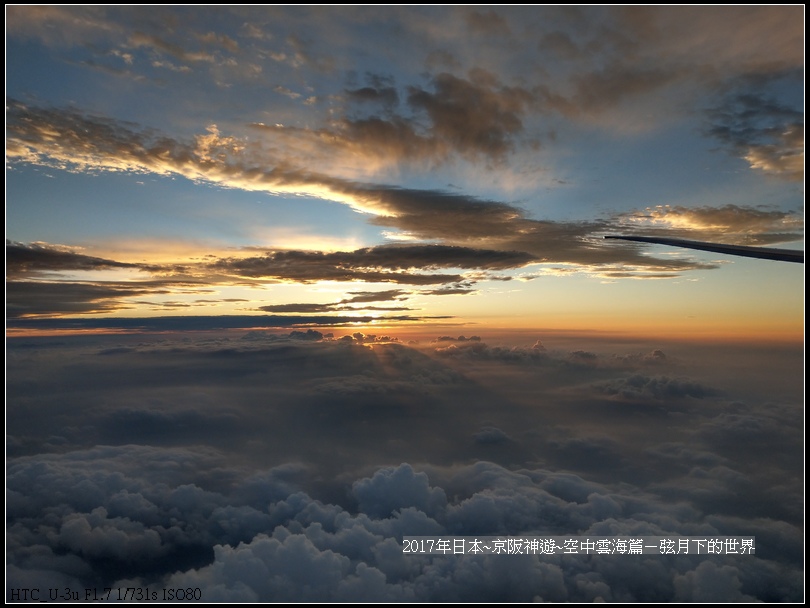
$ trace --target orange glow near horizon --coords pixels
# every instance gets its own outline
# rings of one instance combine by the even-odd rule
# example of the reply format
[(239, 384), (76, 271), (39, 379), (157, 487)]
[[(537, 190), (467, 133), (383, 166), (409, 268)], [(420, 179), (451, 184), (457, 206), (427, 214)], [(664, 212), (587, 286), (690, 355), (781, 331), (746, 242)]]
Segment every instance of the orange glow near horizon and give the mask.
[(733, 343), (778, 343), (795, 344), (804, 342), (804, 323), (789, 323), (754, 326), (750, 324), (745, 332), (740, 332), (740, 324), (731, 320), (726, 324), (681, 322), (665, 324), (653, 319), (616, 320), (578, 327), (565, 323), (565, 319), (551, 320), (546, 318), (543, 324), (529, 325), (522, 319), (513, 323), (503, 322), (497, 324), (468, 322), (439, 322), (348, 324), (339, 324), (326, 326), (301, 323), (288, 327), (271, 326), (259, 323), (252, 327), (225, 329), (199, 329), (165, 330), (127, 328), (6, 328), (6, 339), (30, 337), (85, 335), (106, 335), (163, 334), (245, 333), (253, 331), (266, 331), (282, 335), (295, 331), (315, 330), (324, 334), (333, 333), (335, 338), (360, 332), (365, 335), (388, 336), (402, 341), (415, 340), (420, 342), (435, 340), (438, 336), (465, 337), (478, 336), (485, 340), (496, 340), (511, 343), (531, 343), (553, 337), (605, 339), (651, 341), (659, 340), (698, 343), (714, 342)]

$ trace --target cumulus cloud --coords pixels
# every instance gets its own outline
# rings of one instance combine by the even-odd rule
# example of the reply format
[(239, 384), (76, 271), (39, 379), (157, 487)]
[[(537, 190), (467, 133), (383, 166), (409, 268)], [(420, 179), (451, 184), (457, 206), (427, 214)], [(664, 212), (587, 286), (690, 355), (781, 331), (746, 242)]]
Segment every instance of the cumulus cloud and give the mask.
[(668, 359), (665, 353), (659, 349), (658, 349), (645, 353), (635, 353), (624, 355), (615, 355), (614, 360), (620, 365), (637, 366), (640, 362), (640, 364), (649, 366), (654, 365), (662, 365), (666, 363)]
[(324, 334), (316, 330), (309, 329), (305, 331), (294, 331), (289, 334), (289, 338), (304, 340), (315, 340), (313, 341), (323, 340)]
[(680, 601), (693, 602), (713, 602), (722, 601), (751, 602), (756, 600), (752, 597), (741, 593), (742, 584), (739, 578), (740, 571), (732, 566), (725, 566), (719, 567), (711, 562), (704, 562), (695, 569), (676, 577), (675, 584), (677, 595)]
[(473, 336), (467, 337), (463, 335), (457, 337), (449, 336), (440, 336), (434, 341), (439, 342), (452, 342), (457, 341), (462, 342), (471, 341), (480, 342), (481, 338), (478, 336)]
[(431, 488), (428, 476), (424, 473), (416, 473), (410, 465), (404, 464), (396, 468), (379, 470), (369, 479), (360, 480), (353, 485), (352, 491), (357, 500), (361, 511), (373, 517), (387, 517), (396, 510), (413, 507), (429, 515), (446, 506), (447, 498), (441, 488)]
[(473, 437), (474, 441), (480, 444), (498, 444), (512, 441), (511, 437), (496, 427), (484, 427), (479, 432), (474, 434)]
[[(677, 407), (685, 393), (656, 376), (661, 410), (672, 410), (663, 426), (650, 424), (650, 416), (604, 414), (583, 388), (601, 381), (627, 379), (627, 366), (647, 367), (642, 356), (616, 363), (617, 356), (598, 356), (604, 366), (567, 368), (568, 352), (551, 349), (545, 356), (560, 363), (551, 369), (502, 357), (461, 360), (437, 357), (429, 344), (421, 350), (356, 332), (347, 343), (314, 329), (236, 337), (223, 334), (89, 337), (45, 343), (33, 338), (11, 338), (8, 356), (7, 554), (9, 587), (58, 584), (78, 589), (88, 585), (199, 588), (206, 600), (278, 601), (447, 600), (549, 601), (746, 599), (799, 601), (803, 588), (801, 458), (784, 468), (746, 446), (779, 440), (789, 453), (801, 455), (801, 385), (792, 388), (790, 403), (734, 405), (707, 391), (698, 410)], [(543, 557), (404, 555), (400, 540), (407, 535), (757, 535), (756, 556)], [(454, 339), (453, 347), (487, 344), (482, 340)], [(659, 368), (674, 365), (659, 356)]]
[(450, 337), (441, 337), (437, 340), (441, 342), (447, 341), (458, 342), (445, 347), (435, 348), (435, 354), (441, 357), (460, 359), (470, 359), (493, 360), (504, 362), (537, 362), (546, 360), (545, 349), (539, 340), (530, 348), (514, 346), (513, 347), (491, 346), (481, 341), (479, 337), (475, 336), (468, 338), (461, 336), (457, 339)]
[(713, 390), (688, 379), (678, 378), (672, 378), (665, 376), (646, 376), (638, 374), (632, 376), (597, 385), (599, 390), (612, 397), (621, 399), (634, 400), (654, 399), (659, 400), (669, 397), (673, 398), (688, 397), (700, 399), (714, 394)]

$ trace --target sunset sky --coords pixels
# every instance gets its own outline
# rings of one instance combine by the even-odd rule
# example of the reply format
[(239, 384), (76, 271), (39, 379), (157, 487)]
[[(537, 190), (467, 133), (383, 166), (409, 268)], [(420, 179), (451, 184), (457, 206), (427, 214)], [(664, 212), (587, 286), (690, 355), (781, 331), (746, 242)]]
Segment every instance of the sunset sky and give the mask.
[(246, 325), (284, 326), (312, 315), (317, 325), (374, 318), (374, 326), (449, 324), (480, 328), (564, 328), (666, 335), (797, 338), (803, 319), (802, 267), (604, 240), (606, 234), (666, 235), (739, 244), (803, 247), (803, 8), (640, 9), (592, 8), (266, 8), (258, 9), (9, 7), (7, 14), (7, 313), (10, 328), (45, 328), (36, 319), (198, 315), (200, 327), (217, 327), (219, 315), (262, 316)]
[[(6, 600), (12, 588), (195, 588), (206, 601), (803, 601), (804, 590), (804, 265), (604, 239), (605, 235), (641, 235), (804, 250), (804, 5), (773, 7), (116, 7), (6, 6)], [(402, 555), (402, 536), (437, 535), (757, 536), (754, 556), (411, 557)]]

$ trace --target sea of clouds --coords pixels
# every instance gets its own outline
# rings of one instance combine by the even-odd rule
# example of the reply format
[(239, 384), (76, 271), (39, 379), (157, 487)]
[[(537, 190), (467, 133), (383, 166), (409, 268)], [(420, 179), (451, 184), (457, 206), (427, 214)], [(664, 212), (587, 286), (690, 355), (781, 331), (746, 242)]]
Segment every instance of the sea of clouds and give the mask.
[[(619, 343), (579, 338), (564, 343), (519, 336), (510, 344), (476, 336), (442, 336), (418, 342), (339, 331), (332, 335), (314, 331), (51, 337), (7, 340), (7, 600), (11, 589), (164, 588), (198, 589), (206, 601), (801, 601), (803, 594), (803, 443), (802, 348)], [(407, 555), (402, 550), (403, 535), (756, 536), (756, 555), (520, 555)]]

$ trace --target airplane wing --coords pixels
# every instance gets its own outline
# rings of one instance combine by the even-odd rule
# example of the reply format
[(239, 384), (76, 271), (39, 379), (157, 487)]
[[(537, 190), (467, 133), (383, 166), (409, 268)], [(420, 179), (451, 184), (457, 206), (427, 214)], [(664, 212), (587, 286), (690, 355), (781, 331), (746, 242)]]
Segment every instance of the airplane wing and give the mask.
[(804, 263), (804, 251), (776, 248), (721, 244), (666, 237), (624, 236), (609, 235), (603, 238), (608, 239), (615, 239), (646, 243), (660, 244), (739, 256), (764, 259), (800, 263)]

